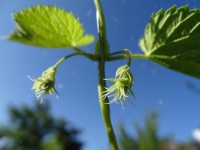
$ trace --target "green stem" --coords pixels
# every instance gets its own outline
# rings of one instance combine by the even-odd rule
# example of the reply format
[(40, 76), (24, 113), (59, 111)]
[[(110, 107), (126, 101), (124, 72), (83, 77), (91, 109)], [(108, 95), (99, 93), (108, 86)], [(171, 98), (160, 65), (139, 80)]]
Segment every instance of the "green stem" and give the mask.
[[(130, 57), (131, 55), (131, 59), (150, 59), (151, 56), (149, 56), (142, 54), (131, 54)], [(105, 60), (107, 61), (113, 61), (122, 59), (126, 59), (130, 56), (124, 55), (123, 56), (119, 56), (109, 57)]]
[(105, 104), (108, 103), (108, 99), (107, 97), (104, 99), (102, 98), (104, 90), (105, 90), (106, 85), (103, 74), (102, 69), (103, 65), (102, 67), (102, 63), (99, 59), (98, 64), (98, 78), (99, 76), (98, 83), (98, 89), (99, 101), (101, 110), (104, 123), (106, 131), (109, 141), (111, 150), (118, 150), (118, 146), (114, 131), (112, 125), (110, 115), (110, 111), (109, 104)]
[(110, 109), (108, 104), (105, 103), (108, 103), (108, 98), (102, 99), (104, 90), (105, 92), (106, 83), (104, 79), (105, 79), (105, 71), (104, 73), (105, 67), (105, 54), (108, 50), (106, 44), (106, 28), (103, 11), (100, 2), (100, 0), (94, 0), (97, 12), (97, 27), (99, 36), (100, 46), (100, 57), (98, 60), (98, 89), (99, 101), (102, 115), (106, 131), (109, 141), (111, 150), (119, 150), (116, 138), (112, 125), (110, 115)]
[(56, 63), (53, 67), (57, 68), (62, 62), (71, 57), (77, 55), (82, 55), (84, 54), (80, 52), (77, 52), (73, 53), (64, 57), (63, 57), (58, 61)]
[(101, 35), (105, 36), (103, 38), (107, 37), (106, 36), (106, 28), (104, 16), (102, 8), (100, 2), (100, 0), (94, 0), (94, 1), (96, 8), (97, 12), (99, 15), (99, 27), (98, 31), (100, 29), (99, 33), (100, 31), (101, 33)]
[(120, 54), (123, 52), (121, 51), (117, 51), (119, 52), (115, 52), (108, 55), (110, 56), (106, 58), (106, 61), (113, 61), (123, 59), (130, 59), (128, 58), (135, 59), (144, 59), (149, 60), (162, 58), (163, 59), (172, 59), (172, 58), (167, 56), (153, 55), (136, 54), (127, 55), (117, 56), (112, 56), (115, 55)]
[[(131, 51), (127, 49), (123, 49), (123, 50), (115, 52), (109, 54), (109, 58), (107, 59), (114, 58), (110, 56), (121, 54), (126, 54), (128, 61), (127, 65), (130, 67), (132, 58), (131, 57)], [(119, 57), (119, 56), (118, 55), (118, 57)]]
[(80, 53), (85, 56), (91, 60), (95, 61), (99, 59), (100, 58), (96, 57), (98, 56), (93, 54), (87, 53), (79, 48), (78, 47), (74, 47), (72, 48), (78, 52), (76, 53)]

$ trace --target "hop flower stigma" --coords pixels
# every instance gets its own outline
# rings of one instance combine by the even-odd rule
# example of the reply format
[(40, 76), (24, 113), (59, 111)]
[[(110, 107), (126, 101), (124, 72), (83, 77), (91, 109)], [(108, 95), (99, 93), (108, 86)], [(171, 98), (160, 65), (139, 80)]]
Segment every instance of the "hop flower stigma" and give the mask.
[(32, 90), (35, 90), (36, 97), (38, 100), (39, 98), (42, 104), (43, 100), (43, 99), (45, 95), (50, 95), (56, 92), (57, 98), (59, 94), (58, 93), (54, 86), (55, 85), (55, 81), (56, 69), (55, 67), (51, 67), (49, 68), (43, 72), (41, 77), (37, 78), (32, 78), (29, 76), (27, 77), (31, 80), (35, 82), (34, 83), (32, 87)]
[(128, 99), (128, 94), (133, 96), (134, 100), (135, 98), (133, 91), (131, 90), (134, 79), (132, 73), (131, 73), (128, 65), (124, 65), (124, 66), (119, 67), (116, 72), (115, 78), (104, 79), (113, 82), (114, 82), (114, 84), (108, 88), (105, 87), (106, 90), (103, 93), (105, 94), (102, 97), (102, 99), (105, 99), (107, 97), (113, 97), (113, 99), (109, 101), (108, 105), (114, 102), (118, 103), (118, 99), (122, 105), (123, 110), (124, 108), (123, 104), (126, 99)]

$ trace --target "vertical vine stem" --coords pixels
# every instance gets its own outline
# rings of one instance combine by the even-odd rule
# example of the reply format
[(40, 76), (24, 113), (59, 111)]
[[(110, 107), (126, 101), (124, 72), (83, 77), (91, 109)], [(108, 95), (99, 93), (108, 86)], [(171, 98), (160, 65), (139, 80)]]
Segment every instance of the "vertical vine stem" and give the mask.
[(105, 43), (106, 35), (106, 29), (104, 17), (102, 8), (100, 2), (100, 0), (94, 0), (94, 1), (96, 8), (98, 17), (97, 18), (97, 26), (99, 34), (100, 46), (101, 51), (100, 54), (100, 58), (98, 61), (98, 89), (99, 101), (102, 115), (106, 131), (109, 141), (111, 150), (119, 150), (116, 138), (112, 125), (110, 115), (110, 111), (109, 104), (105, 104), (108, 103), (108, 98), (103, 99), (103, 93), (105, 89), (106, 85), (105, 78), (105, 71), (104, 73), (105, 67), (105, 55), (106, 47)]
[(99, 101), (102, 115), (106, 131), (109, 141), (111, 150), (119, 150), (116, 138), (112, 125), (110, 115), (110, 111), (109, 104), (105, 104), (108, 103), (108, 98), (103, 99), (102, 96), (103, 96), (103, 92), (105, 89), (106, 83), (105, 85), (105, 80), (102, 79), (104, 79), (102, 70), (101, 61), (99, 61), (98, 64), (98, 78), (99, 76), (98, 83), (98, 89)]

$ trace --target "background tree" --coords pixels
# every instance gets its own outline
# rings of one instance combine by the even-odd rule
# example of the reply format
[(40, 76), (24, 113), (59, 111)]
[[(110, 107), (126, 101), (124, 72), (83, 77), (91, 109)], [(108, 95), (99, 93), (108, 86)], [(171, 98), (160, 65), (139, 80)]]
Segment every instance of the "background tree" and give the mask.
[(58, 119), (54, 118), (50, 112), (50, 107), (49, 103), (42, 104), (36, 103), (33, 108), (24, 105), (24, 106), (18, 108), (13, 106), (9, 106), (10, 123), (8, 126), (4, 126), (0, 127), (0, 138), (7, 142), (0, 148), (2, 150), (41, 150), (39, 149), (46, 150), (80, 150), (82, 146), (82, 142), (77, 139), (77, 135), (81, 132), (76, 129), (68, 122), (62, 119)]
[(136, 122), (135, 124), (136, 130), (136, 136), (131, 136), (125, 129), (123, 125), (124, 124), (120, 124), (120, 133), (119, 140), (120, 150), (198, 150), (200, 149), (196, 143), (192, 141), (181, 142), (177, 142), (173, 140), (169, 137), (159, 138), (158, 133), (158, 127), (157, 118), (158, 116), (156, 112), (151, 112), (146, 116), (144, 128), (143, 126), (143, 129), (142, 126)]
[(121, 147), (122, 150), (158, 150), (160, 146), (161, 143), (158, 138), (157, 131), (157, 114), (154, 112), (152, 112), (148, 114), (145, 121), (145, 126), (143, 129), (137, 122), (135, 125), (137, 133), (137, 138), (131, 137), (133, 136), (128, 135), (123, 126), (122, 124), (120, 127), (120, 137), (119, 139)]

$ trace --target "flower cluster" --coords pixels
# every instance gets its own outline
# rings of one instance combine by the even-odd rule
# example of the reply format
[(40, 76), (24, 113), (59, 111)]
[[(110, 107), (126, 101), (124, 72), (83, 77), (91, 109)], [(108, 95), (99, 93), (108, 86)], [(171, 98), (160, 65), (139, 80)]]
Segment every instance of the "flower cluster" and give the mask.
[(55, 88), (54, 86), (55, 82), (56, 69), (55, 67), (51, 67), (49, 68), (43, 72), (41, 77), (34, 79), (29, 77), (33, 82), (34, 80), (34, 86), (33, 84), (32, 90), (35, 90), (36, 96), (38, 99), (41, 98), (41, 102), (43, 102), (43, 95), (47, 95), (48, 94), (50, 95), (55, 92), (57, 95), (58, 93)]
[(133, 96), (135, 98), (134, 94), (131, 89), (133, 84), (134, 80), (132, 73), (131, 73), (128, 65), (124, 65), (124, 66), (119, 67), (117, 71), (116, 72), (115, 78), (104, 79), (115, 83), (114, 84), (108, 88), (103, 92), (105, 94), (101, 97), (104, 99), (107, 97), (112, 97), (113, 95), (113, 98), (109, 103), (117, 102), (117, 100), (120, 100), (120, 104), (121, 102), (123, 109), (123, 100), (124, 102), (126, 98), (128, 98), (127, 94), (129, 94)]

